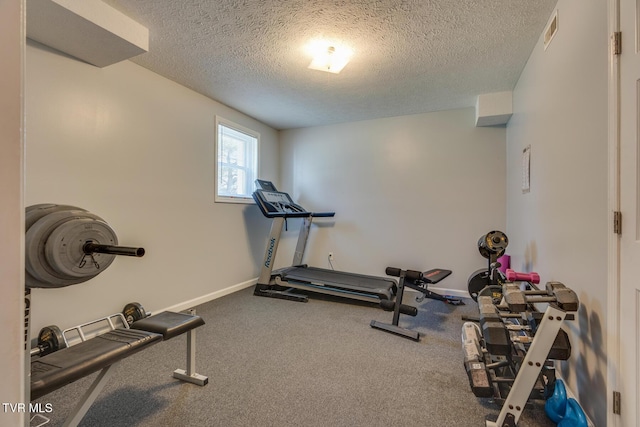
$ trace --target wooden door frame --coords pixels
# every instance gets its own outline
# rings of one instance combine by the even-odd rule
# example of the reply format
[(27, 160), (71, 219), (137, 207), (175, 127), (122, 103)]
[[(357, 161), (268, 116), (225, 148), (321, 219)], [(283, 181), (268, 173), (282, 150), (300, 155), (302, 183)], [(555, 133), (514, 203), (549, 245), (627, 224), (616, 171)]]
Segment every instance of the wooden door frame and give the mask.
[(614, 391), (619, 391), (620, 379), (620, 338), (619, 334), (621, 317), (620, 308), (620, 236), (613, 232), (614, 212), (620, 211), (620, 82), (619, 55), (614, 54), (613, 49), (614, 44), (612, 38), (613, 34), (620, 31), (619, 13), (620, 9), (620, 0), (608, 0), (608, 33), (610, 37), (608, 60), (608, 230), (608, 257), (607, 312), (607, 374), (606, 378), (607, 408), (607, 426), (621, 426), (621, 417), (613, 412), (613, 399)]

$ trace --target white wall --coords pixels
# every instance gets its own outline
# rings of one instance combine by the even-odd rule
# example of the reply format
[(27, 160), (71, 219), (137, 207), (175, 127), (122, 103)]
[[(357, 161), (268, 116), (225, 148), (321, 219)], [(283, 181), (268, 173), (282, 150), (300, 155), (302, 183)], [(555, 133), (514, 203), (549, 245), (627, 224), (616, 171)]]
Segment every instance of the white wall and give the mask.
[[(561, 372), (596, 425), (606, 425), (606, 360), (607, 254), (607, 234), (611, 229), (607, 219), (607, 17), (606, 2), (593, 0), (578, 2), (561, 0), (558, 4), (559, 30), (546, 52), (539, 40), (514, 90), (514, 113), (507, 128), (507, 230), (511, 243), (509, 249), (514, 267), (540, 273), (543, 282), (554, 280), (561, 281), (576, 291), (582, 305), (577, 319), (569, 326), (573, 352), (569, 363), (561, 363)], [(521, 152), (526, 145), (531, 145), (531, 193), (521, 193)]]
[[(18, 0), (0, 2), (0, 64), (0, 234), (2, 242), (0, 246), (0, 326), (0, 376), (2, 383), (0, 390), (0, 403), (25, 403), (24, 378), (24, 284), (24, 255), (23, 170), (22, 109), (24, 36), (23, 1)], [(0, 426), (18, 426), (24, 423), (25, 413), (5, 411), (3, 406), (0, 410)]]
[[(328, 251), (335, 252), (335, 269), (382, 276), (387, 265), (420, 270), (434, 268), (449, 268), (454, 274), (436, 286), (457, 290), (467, 296), (467, 279), (473, 271), (486, 265), (486, 260), (478, 253), (476, 242), (481, 235), (491, 230), (505, 228), (505, 131), (504, 127), (476, 128), (473, 108), (374, 120), (321, 127), (281, 131), (281, 153), (282, 181), (286, 190), (292, 190), (293, 197), (310, 210), (336, 210), (335, 222), (329, 227), (315, 228), (309, 242), (306, 263), (327, 268)], [(282, 250), (277, 257), (290, 262), (291, 254)], [(296, 237), (297, 225), (290, 227), (289, 239)]]
[(64, 328), (119, 311), (127, 302), (138, 301), (148, 310), (157, 310), (216, 292), (257, 277), (267, 232), (256, 205), (214, 203), (214, 118), (217, 114), (261, 133), (261, 171), (264, 178), (278, 180), (278, 132), (261, 123), (127, 61), (99, 69), (29, 41), (26, 59), (26, 206), (41, 203), (69, 204), (86, 209), (104, 218), (117, 231), (120, 245), (145, 247), (146, 255), (142, 258), (118, 257), (108, 269), (88, 282), (66, 288), (35, 290), (33, 294), (33, 331), (49, 323)]

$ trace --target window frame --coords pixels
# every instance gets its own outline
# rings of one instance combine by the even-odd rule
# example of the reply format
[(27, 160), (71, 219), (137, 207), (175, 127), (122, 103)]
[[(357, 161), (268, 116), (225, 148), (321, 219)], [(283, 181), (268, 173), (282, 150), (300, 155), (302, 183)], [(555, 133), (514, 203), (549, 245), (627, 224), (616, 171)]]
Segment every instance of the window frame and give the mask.
[(220, 149), (221, 138), (220, 137), (220, 126), (222, 126), (250, 137), (256, 139), (255, 154), (255, 163), (254, 176), (247, 185), (251, 188), (255, 186), (254, 181), (259, 177), (260, 167), (260, 133), (252, 129), (245, 127), (223, 117), (215, 115), (215, 148), (214, 199), (215, 203), (230, 203), (251, 204), (255, 203), (250, 192), (247, 196), (232, 196), (219, 194), (219, 176), (221, 168), (221, 163), (218, 158)]

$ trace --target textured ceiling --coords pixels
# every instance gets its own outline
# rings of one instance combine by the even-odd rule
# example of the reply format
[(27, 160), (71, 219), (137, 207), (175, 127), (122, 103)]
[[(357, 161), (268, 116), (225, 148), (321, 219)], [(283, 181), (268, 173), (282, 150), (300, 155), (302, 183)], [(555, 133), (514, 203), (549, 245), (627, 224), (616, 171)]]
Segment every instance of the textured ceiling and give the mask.
[[(150, 35), (149, 52), (133, 58), (133, 62), (251, 116), (277, 129), (295, 128), (435, 111), (474, 106), (478, 94), (512, 90), (557, 1), (552, 0), (172, 0), (103, 0), (148, 28)], [(349, 46), (354, 52), (351, 62), (338, 75), (307, 69), (311, 60), (304, 48), (309, 41), (317, 38), (326, 38)]]

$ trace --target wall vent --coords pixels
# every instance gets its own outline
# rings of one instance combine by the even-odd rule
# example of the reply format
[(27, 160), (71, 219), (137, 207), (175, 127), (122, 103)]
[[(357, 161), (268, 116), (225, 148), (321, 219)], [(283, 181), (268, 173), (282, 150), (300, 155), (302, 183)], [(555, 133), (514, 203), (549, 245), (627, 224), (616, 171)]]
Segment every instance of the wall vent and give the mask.
[(546, 50), (549, 45), (557, 32), (558, 28), (558, 11), (557, 8), (545, 30), (544, 35), (544, 49)]

